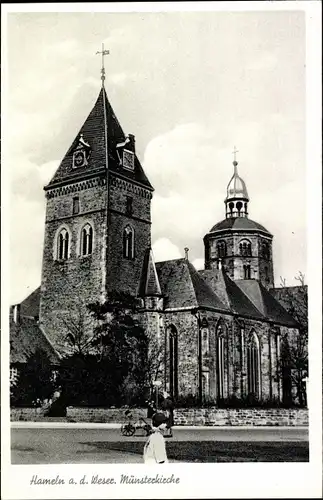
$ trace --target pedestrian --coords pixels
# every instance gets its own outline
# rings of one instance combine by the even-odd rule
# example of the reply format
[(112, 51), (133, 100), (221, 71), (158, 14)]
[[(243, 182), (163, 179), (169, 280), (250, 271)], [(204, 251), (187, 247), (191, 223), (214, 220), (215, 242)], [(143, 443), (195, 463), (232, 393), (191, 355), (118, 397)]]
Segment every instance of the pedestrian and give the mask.
[(152, 425), (153, 433), (149, 436), (144, 448), (143, 458), (145, 464), (162, 464), (168, 462), (165, 443), (162, 431), (166, 428), (166, 416), (162, 413), (158, 412), (153, 415), (152, 420)]
[(172, 427), (174, 424), (174, 405), (172, 400), (169, 394), (165, 391), (163, 393), (162, 411), (163, 410), (167, 418), (167, 424), (166, 429), (164, 435), (164, 437), (171, 437), (173, 436), (172, 431)]

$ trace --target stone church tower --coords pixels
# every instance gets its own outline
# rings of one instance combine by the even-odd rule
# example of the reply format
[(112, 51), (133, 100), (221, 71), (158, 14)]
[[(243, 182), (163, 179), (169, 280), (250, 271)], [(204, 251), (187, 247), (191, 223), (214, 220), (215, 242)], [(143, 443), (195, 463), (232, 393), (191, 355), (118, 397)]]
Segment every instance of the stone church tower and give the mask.
[(151, 244), (151, 202), (153, 189), (143, 170), (135, 150), (135, 139), (133, 135), (125, 135), (106, 95), (103, 72), (101, 90), (93, 108), (66, 154), (52, 179), (44, 189), (46, 196), (46, 214), (40, 301), (40, 325), (57, 348), (64, 329), (68, 321), (77, 324), (84, 321), (85, 305), (105, 299), (108, 290), (121, 290), (137, 295), (139, 288), (144, 258)]
[(272, 251), (272, 242), (273, 236), (260, 224), (248, 218), (248, 207), (249, 197), (245, 182), (238, 174), (236, 158), (233, 163), (234, 167), (234, 172), (227, 187), (227, 195), (225, 199), (225, 219), (214, 225), (209, 233), (204, 237), (205, 255), (205, 269), (218, 269), (223, 267), (233, 280), (248, 280), (252, 279), (259, 280), (268, 290), (274, 286), (274, 281)]

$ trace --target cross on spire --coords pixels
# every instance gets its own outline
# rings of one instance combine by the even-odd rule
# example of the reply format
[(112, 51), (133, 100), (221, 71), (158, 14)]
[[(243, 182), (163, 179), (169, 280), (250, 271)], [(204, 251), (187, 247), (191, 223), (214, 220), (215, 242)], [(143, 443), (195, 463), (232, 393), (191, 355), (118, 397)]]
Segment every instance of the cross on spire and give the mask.
[(236, 153), (239, 152), (236, 148), (236, 146), (234, 146), (234, 149), (232, 153), (234, 154), (234, 163), (237, 163), (236, 157)]
[(102, 55), (102, 59), (101, 76), (102, 85), (104, 88), (105, 72), (104, 61), (104, 57), (105, 55), (109, 55), (109, 50), (105, 50), (104, 47), (104, 43), (102, 43), (102, 51), (97, 51), (95, 55), (100, 54)]

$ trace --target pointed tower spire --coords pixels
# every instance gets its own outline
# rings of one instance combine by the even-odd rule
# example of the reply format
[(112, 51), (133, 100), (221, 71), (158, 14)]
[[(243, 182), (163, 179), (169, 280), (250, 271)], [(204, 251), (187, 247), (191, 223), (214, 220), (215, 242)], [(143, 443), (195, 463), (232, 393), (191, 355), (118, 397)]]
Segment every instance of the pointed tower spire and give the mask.
[(153, 253), (150, 247), (146, 252), (143, 265), (143, 269), (142, 273), (139, 294), (139, 296), (143, 297), (152, 296), (161, 296), (161, 289), (157, 272), (154, 259)]
[(236, 154), (238, 151), (235, 146), (233, 151), (234, 157), (233, 165), (234, 167), (234, 172), (227, 187), (227, 196), (225, 200), (226, 212), (226, 218), (237, 217), (248, 217), (248, 206), (249, 198), (247, 190), (246, 185), (242, 178), (239, 176), (237, 167), (238, 163), (236, 158)]

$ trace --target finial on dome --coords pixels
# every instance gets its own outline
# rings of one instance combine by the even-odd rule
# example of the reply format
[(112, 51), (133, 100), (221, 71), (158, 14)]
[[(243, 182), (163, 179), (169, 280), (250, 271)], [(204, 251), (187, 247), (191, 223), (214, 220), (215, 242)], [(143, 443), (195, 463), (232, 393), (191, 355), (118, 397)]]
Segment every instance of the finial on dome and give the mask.
[(237, 160), (236, 159), (236, 153), (239, 152), (236, 148), (236, 146), (234, 146), (233, 155), (234, 153), (234, 158), (233, 165), (235, 169), (235, 173), (236, 172), (236, 168), (238, 164)]

